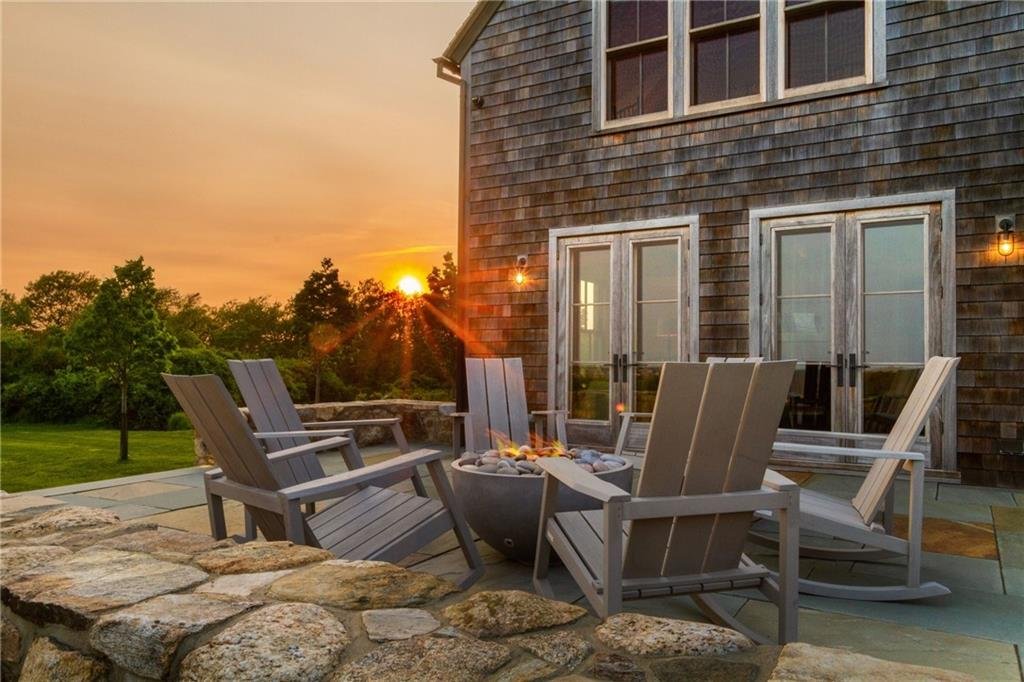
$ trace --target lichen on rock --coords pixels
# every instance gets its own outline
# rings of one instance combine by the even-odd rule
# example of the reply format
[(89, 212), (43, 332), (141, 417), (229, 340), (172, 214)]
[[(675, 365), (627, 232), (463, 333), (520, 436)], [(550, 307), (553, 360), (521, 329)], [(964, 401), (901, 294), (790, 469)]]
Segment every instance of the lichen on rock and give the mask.
[(620, 613), (610, 617), (594, 631), (599, 642), (610, 648), (622, 650), (637, 656), (687, 656), (720, 655), (753, 648), (756, 644), (745, 636), (733, 630), (709, 624), (643, 615), (634, 613)]
[(511, 653), (506, 646), (469, 637), (451, 638), (429, 637), (419, 637), (411, 639), (384, 643), (361, 658), (343, 667), (330, 678), (332, 682), (406, 682), (412, 680), (419, 682), (474, 682), (482, 679), (502, 666), (510, 659)]
[(74, 650), (68, 649), (45, 637), (35, 639), (25, 657), (19, 678), (21, 682), (96, 682), (107, 679), (108, 666), (103, 662)]
[(545, 598), (531, 593), (516, 590), (478, 592), (464, 601), (445, 608), (443, 614), (455, 626), (478, 637), (494, 637), (518, 634), (538, 629), (571, 623), (586, 614), (586, 610), (578, 606)]
[(332, 553), (323, 549), (294, 544), (288, 541), (276, 541), (270, 542), (254, 541), (201, 554), (196, 559), (196, 563), (209, 572), (221, 574), (256, 573), (294, 568), (334, 558)]

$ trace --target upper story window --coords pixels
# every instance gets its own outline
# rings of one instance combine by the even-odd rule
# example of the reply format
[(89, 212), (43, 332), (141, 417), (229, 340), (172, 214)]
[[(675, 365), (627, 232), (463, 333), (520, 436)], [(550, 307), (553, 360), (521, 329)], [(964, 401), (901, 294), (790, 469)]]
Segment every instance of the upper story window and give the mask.
[(667, 0), (609, 0), (607, 8), (607, 38), (605, 51), (607, 68), (606, 82), (607, 102), (606, 116), (609, 121), (657, 114), (669, 111), (669, 4)]
[(823, 2), (812, 0), (786, 0), (783, 12), (784, 35), (783, 62), (784, 88), (788, 91), (827, 84), (831, 87), (865, 81), (867, 60), (865, 46), (870, 41), (866, 33), (866, 2)]
[(688, 34), (689, 44), (689, 75), (688, 102), (691, 107), (732, 100), (746, 100), (752, 96), (756, 101), (761, 90), (761, 4), (759, 0), (702, 0), (690, 3)]
[(877, 0), (594, 0), (594, 83), (595, 126), (607, 128), (706, 113), (871, 83), (884, 79), (884, 2)]

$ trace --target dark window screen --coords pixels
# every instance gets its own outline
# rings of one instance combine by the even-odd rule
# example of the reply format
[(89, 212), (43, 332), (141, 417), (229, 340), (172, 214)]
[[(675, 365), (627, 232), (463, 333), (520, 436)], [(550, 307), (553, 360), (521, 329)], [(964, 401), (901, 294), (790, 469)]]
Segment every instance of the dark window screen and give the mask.
[[(609, 0), (607, 13), (608, 27), (607, 83), (608, 89), (607, 116), (609, 120), (619, 119), (668, 110), (668, 0)], [(644, 41), (652, 41), (641, 45), (634, 45)]]
[[(758, 94), (760, 82), (759, 2), (755, 0), (703, 0), (691, 3), (691, 45), (692, 103), (703, 104)], [(720, 22), (749, 19), (750, 20), (716, 26)], [(706, 25), (712, 28), (701, 31)]]
[(864, 48), (865, 12), (863, 2), (834, 2), (786, 13), (786, 87), (793, 88), (863, 75), (865, 69)]

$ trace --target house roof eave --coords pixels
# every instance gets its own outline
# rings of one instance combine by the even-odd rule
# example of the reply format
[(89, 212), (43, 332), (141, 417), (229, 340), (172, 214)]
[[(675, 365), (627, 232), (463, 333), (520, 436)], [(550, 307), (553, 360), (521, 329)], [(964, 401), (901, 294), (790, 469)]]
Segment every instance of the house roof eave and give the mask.
[(458, 67), (466, 56), (481, 33), (501, 5), (501, 0), (478, 0), (465, 20), (459, 28), (440, 57), (433, 61), (437, 62), (440, 60), (448, 64)]

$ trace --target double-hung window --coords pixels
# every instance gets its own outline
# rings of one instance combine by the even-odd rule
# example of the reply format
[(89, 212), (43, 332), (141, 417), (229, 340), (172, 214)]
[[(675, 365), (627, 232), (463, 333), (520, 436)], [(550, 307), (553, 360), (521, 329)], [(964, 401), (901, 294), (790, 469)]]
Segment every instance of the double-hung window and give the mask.
[(604, 50), (606, 63), (605, 86), (606, 98), (604, 111), (607, 122), (627, 119), (650, 119), (666, 115), (670, 110), (670, 55), (669, 0), (608, 0), (605, 46)]
[(884, 3), (880, 0), (594, 0), (594, 85), (595, 125), (600, 129), (690, 116), (836, 90), (884, 80)]

